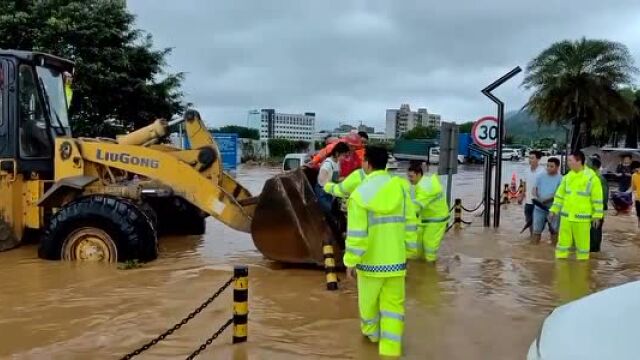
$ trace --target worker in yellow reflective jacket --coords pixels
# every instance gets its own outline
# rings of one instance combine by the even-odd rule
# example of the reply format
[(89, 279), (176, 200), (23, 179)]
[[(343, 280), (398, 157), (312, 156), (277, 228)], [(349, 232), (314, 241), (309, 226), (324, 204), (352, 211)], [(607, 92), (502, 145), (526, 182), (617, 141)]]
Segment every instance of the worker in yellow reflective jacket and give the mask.
[(576, 259), (585, 260), (589, 258), (590, 244), (590, 226), (598, 227), (603, 218), (603, 195), (600, 181), (596, 173), (584, 165), (585, 157), (583, 152), (577, 150), (568, 157), (568, 163), (570, 170), (563, 178), (554, 197), (554, 202), (550, 210), (551, 221), (556, 216), (560, 215), (560, 224), (559, 237), (555, 253), (556, 258), (561, 259), (568, 258), (569, 250), (575, 240), (576, 254)]
[(421, 164), (411, 164), (408, 170), (408, 177), (413, 186), (411, 193), (411, 198), (413, 203), (418, 210), (418, 243), (423, 252), (427, 262), (436, 262), (441, 242), (446, 232), (449, 222), (449, 208), (443, 192), (443, 188), (437, 175), (423, 176), (423, 172)]
[(366, 176), (365, 172), (362, 168), (358, 170), (354, 171), (341, 182), (329, 182), (324, 185), (324, 191), (329, 194), (335, 197), (342, 198), (348, 198), (353, 191), (363, 182)]
[(64, 72), (63, 75), (63, 81), (66, 100), (67, 104), (67, 108), (69, 108), (71, 103), (73, 93), (72, 86), (73, 77), (72, 76), (69, 72)]
[(353, 191), (363, 182), (366, 176), (365, 172), (362, 168), (358, 170), (354, 171), (349, 175), (341, 182), (328, 182), (324, 187), (324, 191), (329, 194), (335, 197), (342, 198), (348, 198)]
[[(365, 181), (367, 175), (363, 169), (358, 170), (353, 172), (341, 182), (338, 183), (330, 182), (324, 185), (324, 191), (335, 197), (345, 199), (349, 197), (361, 183)], [(417, 216), (413, 216), (416, 211), (413, 203), (409, 202), (407, 204), (407, 215), (406, 219), (407, 223), (407, 229), (416, 229), (413, 231), (408, 231), (406, 235), (407, 237), (407, 246), (416, 251), (411, 256), (412, 258), (418, 256), (417, 249), (419, 249), (419, 242), (418, 230), (419, 220)], [(411, 185), (406, 179), (402, 178), (397, 178), (402, 184), (408, 198), (410, 197)]]
[(365, 180), (349, 197), (346, 245), (344, 260), (348, 277), (352, 278), (357, 276), (358, 299), (362, 333), (373, 342), (379, 342), (379, 354), (385, 356), (401, 356), (402, 338), (404, 327), (406, 258), (415, 252), (415, 244), (408, 243), (415, 226), (407, 222), (407, 217), (415, 217), (415, 211), (411, 206), (407, 192), (400, 178), (392, 176), (385, 171), (388, 155), (384, 148), (368, 146), (365, 151), (363, 168), (368, 175)]

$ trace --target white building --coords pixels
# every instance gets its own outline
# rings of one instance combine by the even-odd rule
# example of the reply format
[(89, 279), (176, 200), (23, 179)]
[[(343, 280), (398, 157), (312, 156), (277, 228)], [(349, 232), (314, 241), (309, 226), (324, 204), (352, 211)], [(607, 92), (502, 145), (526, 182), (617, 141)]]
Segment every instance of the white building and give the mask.
[(284, 139), (295, 140), (312, 141), (315, 130), (315, 113), (308, 112), (303, 114), (290, 114), (276, 113), (274, 109), (249, 110), (247, 121), (247, 126), (250, 128), (258, 129), (260, 134), (261, 139), (283, 138)]
[(393, 139), (401, 136), (408, 131), (411, 130), (417, 126), (430, 127), (435, 127), (439, 128), (441, 123), (441, 116), (437, 114), (429, 114), (426, 108), (421, 108), (417, 111), (411, 111), (409, 104), (402, 104), (400, 109), (386, 109), (386, 128), (385, 134), (387, 138)]

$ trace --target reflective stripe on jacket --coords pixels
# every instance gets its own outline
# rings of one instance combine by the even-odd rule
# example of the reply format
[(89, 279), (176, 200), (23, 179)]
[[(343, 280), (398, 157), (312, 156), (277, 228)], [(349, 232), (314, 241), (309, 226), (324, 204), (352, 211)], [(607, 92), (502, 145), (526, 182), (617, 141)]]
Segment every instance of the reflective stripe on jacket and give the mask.
[(443, 188), (437, 175), (433, 174), (431, 177), (423, 176), (419, 182), (412, 188), (411, 197), (413, 203), (418, 210), (420, 224), (445, 222), (449, 222), (449, 208), (443, 190)]
[(549, 211), (555, 214), (559, 213), (561, 217), (568, 218), (569, 221), (582, 222), (589, 222), (594, 219), (602, 219), (604, 214), (603, 209), (603, 196), (601, 183), (597, 175), (590, 169), (585, 167), (581, 172), (571, 171), (563, 177), (562, 181), (555, 195), (553, 204)]
[(353, 267), (368, 276), (381, 277), (404, 276), (406, 272), (407, 244), (407, 230), (413, 230), (414, 225), (407, 223), (407, 216), (415, 212), (410, 207), (408, 195), (402, 182), (399, 178), (390, 176), (386, 171), (373, 171), (365, 180), (351, 195), (348, 206), (347, 232), (344, 264), (349, 267)]

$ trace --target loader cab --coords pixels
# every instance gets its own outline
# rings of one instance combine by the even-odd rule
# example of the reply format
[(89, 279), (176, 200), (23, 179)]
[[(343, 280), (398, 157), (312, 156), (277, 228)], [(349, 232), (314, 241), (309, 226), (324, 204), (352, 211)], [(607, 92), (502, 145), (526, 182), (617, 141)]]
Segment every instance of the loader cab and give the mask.
[(70, 136), (70, 131), (67, 102), (64, 89), (63, 72), (73, 72), (73, 63), (47, 54), (0, 49), (0, 168), (6, 172), (26, 174), (29, 178), (36, 176), (40, 179), (51, 179), (53, 174), (54, 141), (57, 136)]

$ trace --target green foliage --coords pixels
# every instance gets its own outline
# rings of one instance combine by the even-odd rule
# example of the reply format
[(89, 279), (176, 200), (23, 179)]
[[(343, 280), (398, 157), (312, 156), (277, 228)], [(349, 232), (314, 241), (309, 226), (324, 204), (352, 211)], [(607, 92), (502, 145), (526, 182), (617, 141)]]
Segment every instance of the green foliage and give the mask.
[(514, 136), (510, 135), (505, 135), (504, 140), (506, 145), (507, 144), (516, 144)]
[(75, 136), (114, 136), (118, 126), (128, 130), (146, 125), (158, 117), (167, 118), (182, 111), (180, 86), (183, 74), (164, 73), (165, 57), (170, 53), (170, 49), (153, 50), (151, 36), (134, 27), (134, 16), (126, 10), (126, 1), (100, 0), (57, 0), (39, 1), (0, 0), (0, 48), (42, 51), (73, 60), (76, 64), (73, 86), (74, 94), (70, 109)]
[(269, 155), (272, 157), (276, 157), (280, 158), (290, 153), (299, 153), (304, 152), (309, 148), (309, 143), (305, 141), (298, 140), (278, 139), (268, 139)]
[(514, 143), (533, 145), (534, 141), (544, 138), (553, 138), (558, 142), (564, 143), (566, 134), (564, 129), (559, 124), (546, 124), (539, 122), (536, 116), (525, 110), (524, 111), (508, 112), (505, 116), (506, 136), (512, 136)]
[(556, 140), (552, 138), (543, 138), (534, 142), (534, 148), (539, 149), (548, 149), (552, 147), (555, 142), (556, 144)]
[(259, 131), (256, 129), (233, 125), (224, 126), (220, 128), (209, 129), (214, 132), (227, 133), (237, 133), (239, 138), (245, 138), (250, 139), (259, 140)]
[(459, 132), (462, 133), (471, 133), (471, 132), (474, 122), (466, 122), (459, 125)]
[(638, 148), (638, 138), (640, 130), (640, 90), (637, 90), (631, 87), (627, 87), (620, 90), (621, 95), (633, 106), (633, 112), (624, 120), (619, 122), (609, 129), (609, 133), (607, 137), (608, 141), (610, 136), (612, 141), (616, 146), (621, 137), (624, 137), (624, 147), (629, 148)]
[(604, 40), (589, 40), (583, 39), (576, 41), (563, 41), (555, 43), (541, 53), (528, 64), (523, 85), (527, 90), (534, 90), (525, 108), (534, 113), (541, 123), (548, 124), (556, 123), (573, 125), (572, 149), (591, 145), (593, 137), (604, 134), (614, 123), (627, 120), (632, 112), (630, 104), (618, 90), (621, 85), (630, 83), (633, 74), (637, 71), (633, 64), (633, 60), (627, 48), (622, 44)]
[(434, 127), (429, 127), (417, 126), (411, 130), (407, 131), (402, 137), (404, 139), (428, 139), (435, 138), (438, 130)]

